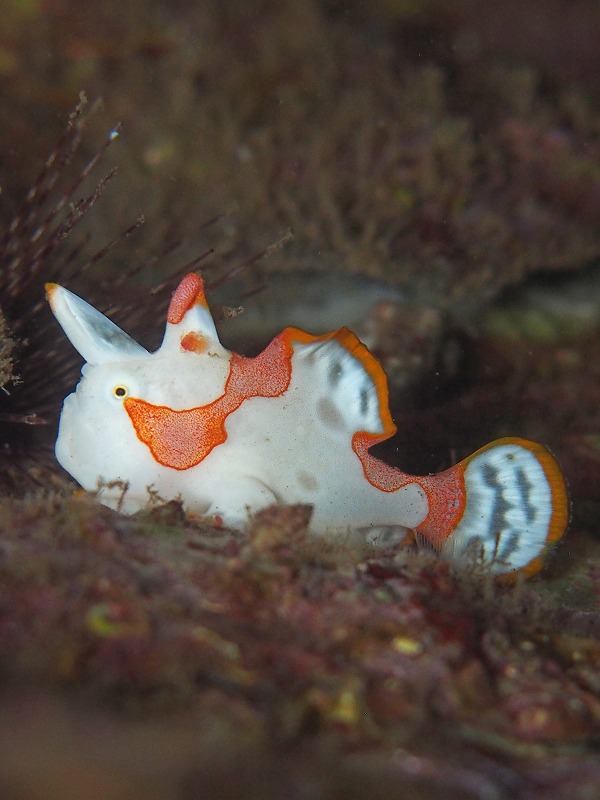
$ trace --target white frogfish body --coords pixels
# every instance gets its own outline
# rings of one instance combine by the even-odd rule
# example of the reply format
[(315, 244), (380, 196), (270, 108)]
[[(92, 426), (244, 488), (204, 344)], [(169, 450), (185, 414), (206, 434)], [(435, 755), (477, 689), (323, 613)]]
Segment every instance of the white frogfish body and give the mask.
[(369, 454), (369, 447), (392, 436), (396, 430), (389, 411), (387, 381), (380, 364), (347, 328), (316, 337), (296, 328), (287, 328), (255, 359), (229, 352), (221, 345), (204, 294), (202, 277), (192, 272), (182, 279), (171, 300), (163, 343), (155, 353), (149, 353), (92, 306), (59, 285), (47, 284), (47, 295), (54, 314), (74, 346), (86, 360), (76, 391), (64, 400), (56, 446), (57, 461), (87, 490), (99, 490), (100, 501), (131, 514), (147, 504), (152, 492), (164, 500), (180, 498), (188, 511), (209, 515), (228, 526), (245, 527), (252, 513), (274, 503), (305, 503), (313, 506), (311, 529), (324, 535), (357, 530), (373, 542), (400, 542), (411, 529), (445, 558), (463, 560), (474, 555), (497, 574), (535, 573), (547, 548), (565, 533), (569, 505), (564, 480), (551, 454), (540, 445), (511, 437), (493, 443), (441, 474), (421, 477), (408, 475)]

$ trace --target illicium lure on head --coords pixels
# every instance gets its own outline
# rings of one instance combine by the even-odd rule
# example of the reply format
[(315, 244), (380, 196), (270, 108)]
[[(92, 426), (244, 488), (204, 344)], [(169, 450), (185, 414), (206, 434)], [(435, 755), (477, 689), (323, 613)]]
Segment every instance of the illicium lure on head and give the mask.
[[(59, 324), (86, 362), (76, 391), (64, 400), (56, 446), (57, 461), (88, 491), (101, 485), (100, 500), (131, 513), (148, 503), (150, 487), (165, 499), (180, 497), (188, 511), (219, 517), (228, 526), (245, 526), (251, 513), (272, 503), (308, 503), (314, 507), (311, 529), (324, 534), (356, 530), (372, 541), (401, 541), (410, 529), (450, 561), (478, 557), (494, 574), (536, 573), (547, 549), (564, 534), (568, 518), (567, 492), (560, 468), (543, 446), (517, 438), (499, 439), (441, 474), (422, 477), (410, 476), (372, 456), (369, 449), (397, 431), (389, 413), (387, 380), (381, 366), (354, 334), (345, 328), (316, 337), (296, 328), (285, 328), (260, 355), (247, 359), (222, 347), (205, 298), (202, 278), (193, 272), (184, 277), (171, 299), (163, 343), (151, 354), (102, 314), (71, 292), (55, 284), (47, 284), (47, 297)], [(125, 496), (110, 484), (128, 483)]]

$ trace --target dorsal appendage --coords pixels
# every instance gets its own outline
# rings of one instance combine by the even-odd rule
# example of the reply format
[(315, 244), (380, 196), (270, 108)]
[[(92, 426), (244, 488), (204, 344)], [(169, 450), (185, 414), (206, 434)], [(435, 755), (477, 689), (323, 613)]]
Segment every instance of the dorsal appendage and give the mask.
[(518, 438), (496, 440), (443, 473), (427, 476), (411, 476), (373, 456), (370, 449), (397, 432), (389, 410), (387, 379), (381, 365), (353, 333), (344, 328), (316, 336), (292, 327), (284, 329), (257, 357), (249, 358), (227, 351), (220, 342), (199, 275), (191, 272), (181, 280), (171, 299), (161, 348), (152, 354), (85, 301), (55, 283), (47, 285), (47, 300), (67, 336), (86, 361), (77, 390), (64, 400), (56, 446), (57, 461), (86, 489), (128, 485), (125, 495), (102, 489), (100, 501), (130, 513), (145, 506), (151, 493), (167, 500), (179, 497), (189, 511), (208, 515), (231, 527), (246, 528), (251, 514), (274, 502), (312, 504), (311, 530), (322, 535), (357, 533), (373, 544), (390, 546), (403, 541), (409, 530), (446, 560), (461, 564), (474, 561), (502, 579), (533, 575), (541, 568), (545, 555), (566, 531), (569, 507), (566, 483), (554, 458), (543, 446)]
[(223, 351), (219, 341), (217, 332), (205, 295), (203, 278), (198, 274), (189, 272), (181, 281), (172, 297), (167, 314), (167, 323), (161, 349), (164, 354), (170, 350), (174, 353), (178, 352), (180, 348), (192, 352), (201, 353), (216, 349)]
[(95, 364), (104, 363), (120, 357), (142, 357), (150, 355), (146, 350), (104, 315), (82, 299), (55, 283), (47, 283), (45, 287), (47, 299), (53, 312), (70, 341), (87, 362)]

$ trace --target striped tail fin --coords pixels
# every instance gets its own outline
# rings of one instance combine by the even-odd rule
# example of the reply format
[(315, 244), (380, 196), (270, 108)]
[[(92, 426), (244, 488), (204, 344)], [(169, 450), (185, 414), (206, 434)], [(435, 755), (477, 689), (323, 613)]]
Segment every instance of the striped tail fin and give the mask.
[(518, 438), (504, 438), (491, 443), (445, 472), (419, 480), (430, 499), (430, 512), (416, 532), (435, 546), (446, 560), (464, 562), (471, 559), (489, 567), (492, 574), (513, 577), (520, 573), (530, 576), (542, 569), (545, 554), (564, 534), (568, 523), (569, 511), (568, 493), (562, 472), (550, 452), (541, 445)]

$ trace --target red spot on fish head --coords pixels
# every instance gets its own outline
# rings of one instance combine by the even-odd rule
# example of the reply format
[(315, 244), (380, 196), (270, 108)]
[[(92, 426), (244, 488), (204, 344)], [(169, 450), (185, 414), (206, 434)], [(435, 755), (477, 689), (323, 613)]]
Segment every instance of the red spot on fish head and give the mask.
[(181, 346), (183, 350), (200, 354), (206, 352), (207, 346), (206, 339), (195, 332), (191, 331), (184, 335), (181, 339)]

